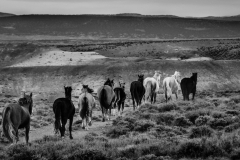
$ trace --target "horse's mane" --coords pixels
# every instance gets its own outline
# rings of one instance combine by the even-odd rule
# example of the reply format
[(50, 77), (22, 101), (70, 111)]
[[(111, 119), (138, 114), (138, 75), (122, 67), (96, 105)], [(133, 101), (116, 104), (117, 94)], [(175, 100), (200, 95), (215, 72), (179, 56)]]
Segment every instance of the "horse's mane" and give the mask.
[(113, 80), (111, 80), (108, 78), (106, 82), (105, 81), (104, 85), (109, 85), (107, 86), (113, 87), (114, 83), (113, 85)]
[(28, 105), (29, 103), (29, 112), (31, 115), (32, 111), (32, 102), (33, 104), (32, 97), (32, 93), (29, 95), (25, 95), (25, 93), (23, 98), (19, 98), (18, 103), (20, 106)]
[(90, 86), (87, 85), (83, 85), (83, 89), (85, 89), (89, 94), (90, 92), (90, 94), (94, 92), (94, 90), (88, 87)]
[(71, 100), (71, 97), (72, 87), (70, 86), (65, 87), (64, 85), (65, 93), (65, 98), (67, 98)]

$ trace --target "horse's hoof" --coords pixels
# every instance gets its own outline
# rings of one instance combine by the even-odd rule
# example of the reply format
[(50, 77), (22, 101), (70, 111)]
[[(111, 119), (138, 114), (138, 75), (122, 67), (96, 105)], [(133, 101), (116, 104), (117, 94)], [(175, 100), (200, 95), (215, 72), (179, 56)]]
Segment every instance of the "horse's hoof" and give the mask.
[(60, 138), (64, 139), (66, 137), (63, 136)]
[(102, 119), (102, 122), (105, 122), (105, 119)]
[(70, 139), (73, 139), (72, 135), (71, 137), (70, 135)]
[(85, 127), (82, 127), (82, 129), (85, 129)]
[(93, 125), (92, 124), (91, 120), (89, 123), (89, 126)]

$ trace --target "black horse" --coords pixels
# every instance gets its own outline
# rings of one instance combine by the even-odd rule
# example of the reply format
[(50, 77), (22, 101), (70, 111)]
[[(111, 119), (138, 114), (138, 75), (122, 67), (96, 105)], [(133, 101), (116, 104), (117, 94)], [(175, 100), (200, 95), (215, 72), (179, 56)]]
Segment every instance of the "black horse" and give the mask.
[(197, 73), (192, 73), (192, 76), (189, 78), (184, 78), (180, 81), (182, 82), (180, 83), (183, 96), (183, 100), (189, 100), (189, 94), (192, 93), (192, 100), (194, 100), (195, 93), (196, 93), (197, 77)]
[(118, 87), (114, 88), (115, 97), (114, 98), (114, 109), (117, 105), (118, 114), (119, 116), (122, 115), (124, 108), (124, 103), (126, 99), (125, 87), (125, 83), (120, 83), (119, 81), (119, 86), (121, 87)]
[(138, 75), (138, 81), (133, 81), (130, 86), (130, 90), (133, 103), (133, 108), (135, 111), (135, 100), (137, 104), (137, 109), (141, 104), (141, 102), (143, 97), (145, 93), (145, 89), (143, 85), (144, 77), (144, 75)]
[[(68, 118), (70, 121), (69, 125), (70, 139), (73, 139), (72, 134), (72, 127), (73, 119), (75, 112), (75, 108), (71, 100), (71, 96), (72, 88), (70, 87), (65, 87), (64, 85), (65, 93), (65, 98), (59, 98), (54, 101), (53, 105), (53, 109), (55, 116), (55, 123), (54, 125), (55, 129), (55, 133), (58, 133), (58, 129), (59, 131), (60, 129), (61, 137), (64, 137), (65, 131), (65, 126), (67, 122)], [(60, 122), (61, 120), (61, 124)]]

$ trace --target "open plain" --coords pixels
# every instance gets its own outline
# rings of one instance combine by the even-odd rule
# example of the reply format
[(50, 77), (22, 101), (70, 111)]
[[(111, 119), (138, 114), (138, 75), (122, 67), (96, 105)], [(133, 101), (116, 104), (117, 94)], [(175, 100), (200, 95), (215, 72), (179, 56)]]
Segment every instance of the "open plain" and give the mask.
[[(0, 159), (102, 159), (173, 160), (178, 159), (187, 160), (194, 159), (199, 160), (203, 159), (228, 160), (240, 159), (240, 39), (236, 37), (231, 38), (228, 33), (224, 34), (220, 27), (218, 32), (207, 33), (210, 29), (198, 29), (186, 26), (188, 35), (192, 30), (193, 36), (189, 35), (174, 38), (176, 34), (166, 30), (169, 35), (162, 39), (156, 38), (153, 33), (148, 33), (149, 37), (145, 35), (142, 30), (135, 30), (136, 35), (118, 33), (123, 30), (118, 28), (118, 32), (110, 31), (115, 34), (101, 33), (112, 37), (102, 37), (97, 33), (86, 34), (79, 38), (73, 37), (78, 30), (74, 27), (74, 33), (67, 33), (65, 28), (54, 33), (54, 27), (43, 33), (36, 34), (34, 30), (29, 35), (25, 35), (23, 19), (28, 19), (29, 23), (35, 19), (30, 16), (20, 16), (9, 18), (2, 18), (0, 31), (4, 32), (0, 42), (0, 112), (9, 103), (16, 103), (22, 91), (33, 93), (33, 113), (31, 117), (30, 146), (25, 145), (24, 138), (24, 131), (20, 129), (20, 143), (11, 146), (7, 139), (3, 136), (0, 140)], [(173, 102), (165, 103), (162, 85), (157, 96), (156, 104), (142, 104), (139, 110), (133, 111), (130, 89), (131, 82), (137, 80), (138, 74), (142, 74), (146, 77), (153, 76), (155, 71), (159, 71), (162, 75), (161, 82), (166, 77), (171, 75), (176, 71), (181, 72), (181, 78), (190, 77), (193, 72), (198, 72), (198, 77), (196, 99), (192, 101), (183, 101), (181, 92), (177, 100), (173, 95)], [(81, 128), (81, 119), (79, 115), (77, 102), (83, 84), (89, 85), (94, 91), (94, 96), (99, 88), (108, 78), (114, 79), (115, 83), (122, 81), (126, 83), (127, 98), (125, 104), (124, 114), (120, 117), (112, 116), (110, 121), (101, 122), (102, 116), (98, 100), (93, 112), (93, 124), (87, 132)], [(68, 133), (63, 140), (57, 135), (53, 135), (53, 128), (54, 116), (52, 107), (54, 100), (60, 97), (64, 97), (64, 86), (73, 86), (72, 101), (77, 109), (74, 117), (73, 132), (73, 140), (69, 140)], [(230, 26), (232, 35), (239, 30), (233, 27), (227, 23), (239, 25), (239, 21), (215, 21), (203, 19), (201, 21), (222, 26)], [(43, 20), (47, 17), (36, 16), (41, 27), (41, 22), (51, 23), (52, 17)], [(175, 18), (183, 24), (188, 20), (193, 23), (194, 19), (183, 19)], [(170, 24), (172, 19), (166, 16), (163, 20)], [(15, 20), (21, 21), (15, 26), (9, 26)], [(156, 17), (150, 17), (151, 22), (155, 24)], [(132, 17), (118, 17), (122, 19), (128, 20)], [(110, 28), (115, 28), (116, 24), (112, 22)], [(88, 39), (86, 35), (96, 36)], [(143, 17), (141, 21), (146, 21), (147, 17)], [(14, 29), (13, 35), (9, 34)], [(113, 18), (109, 16), (109, 21)], [(205, 34), (200, 34), (202, 30)], [(96, 20), (91, 21), (95, 24)], [(218, 37), (220, 32), (222, 36)]]

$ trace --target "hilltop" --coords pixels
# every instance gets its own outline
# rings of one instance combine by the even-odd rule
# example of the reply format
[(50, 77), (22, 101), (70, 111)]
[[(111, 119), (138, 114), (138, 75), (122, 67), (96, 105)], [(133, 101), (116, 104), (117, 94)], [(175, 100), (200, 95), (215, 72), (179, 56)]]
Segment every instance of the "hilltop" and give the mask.
[(6, 13), (0, 12), (0, 17), (4, 17), (15, 16), (14, 14)]
[(6, 37), (16, 36), (25, 37), (29, 37), (32, 39), (37, 39), (41, 36), (55, 37), (60, 36), (64, 38), (93, 39), (191, 39), (214, 38), (227, 38), (240, 37), (240, 21), (236, 20), (240, 16), (232, 17), (227, 17), (219, 18), (215, 17), (197, 18), (185, 18), (168, 15), (162, 16), (158, 15), (154, 16), (147, 16), (136, 14), (120, 14), (116, 15), (24, 15), (5, 17), (1, 17), (0, 32), (2, 35), (2, 39), (7, 39)]

